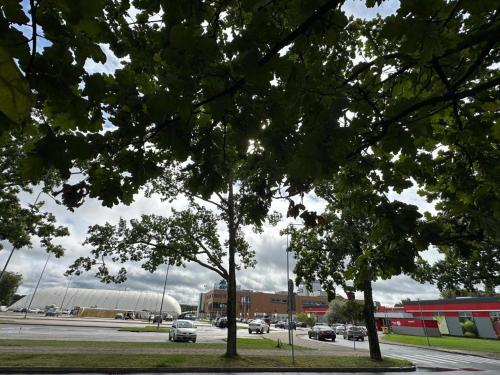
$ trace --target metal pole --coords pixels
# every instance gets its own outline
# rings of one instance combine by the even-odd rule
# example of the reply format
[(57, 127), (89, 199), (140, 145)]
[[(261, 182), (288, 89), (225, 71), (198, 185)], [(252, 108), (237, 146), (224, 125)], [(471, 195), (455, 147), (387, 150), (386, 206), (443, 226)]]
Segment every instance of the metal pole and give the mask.
[(424, 322), (420, 300), (421, 299), (417, 299), (418, 301), (420, 313), (420, 317), (423, 330), (425, 336), (427, 341), (428, 346), (430, 346), (430, 343), (429, 338), (427, 334), (426, 329)]
[(15, 247), (13, 246), (5, 264), (0, 274), (0, 281), (1, 281), (4, 275), (6, 269), (10, 261), (15, 249)]
[(61, 311), (63, 310), (64, 306), (63, 307), (67, 294), (68, 290), (72, 280), (73, 274), (70, 277), (70, 278), (68, 282), (67, 287), (64, 294), (61, 304)]
[(292, 318), (292, 297), (293, 297), (289, 283), (290, 283), (289, 260), (289, 242), (288, 233), (287, 236), (287, 243), (286, 252), (287, 258), (286, 256), (287, 262), (287, 278), (288, 300), (288, 322), (289, 342), (290, 346), (291, 344), (292, 360), (293, 365), (295, 362), (294, 349), (293, 334), (291, 326)]
[(287, 301), (288, 313), (288, 331), (289, 345), (291, 345), (291, 303), (290, 292), (288, 287), (289, 273), (289, 239), (289, 235), (287, 232), (286, 252), (286, 256), (287, 276), (287, 289), (288, 297)]
[(25, 312), (24, 319), (26, 319), (28, 310), (30, 309), (32, 303), (43, 275), (50, 258), (51, 254), (50, 252), (47, 257), (47, 259), (41, 273), (37, 283), (31, 299), (29, 304)]
[(159, 319), (158, 320), (157, 329), (159, 329), (161, 320), (162, 320), (162, 310), (164, 299), (167, 282), (169, 270), (170, 264), (167, 264), (167, 269), (165, 278), (163, 291), (161, 304), (160, 307)]

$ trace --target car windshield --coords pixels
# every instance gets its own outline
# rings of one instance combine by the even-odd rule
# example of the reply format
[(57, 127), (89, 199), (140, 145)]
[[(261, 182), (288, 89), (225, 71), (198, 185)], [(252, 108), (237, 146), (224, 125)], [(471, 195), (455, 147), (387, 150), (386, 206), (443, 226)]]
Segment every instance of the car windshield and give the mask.
[(191, 322), (181, 321), (180, 320), (177, 324), (177, 328), (193, 328), (193, 326)]

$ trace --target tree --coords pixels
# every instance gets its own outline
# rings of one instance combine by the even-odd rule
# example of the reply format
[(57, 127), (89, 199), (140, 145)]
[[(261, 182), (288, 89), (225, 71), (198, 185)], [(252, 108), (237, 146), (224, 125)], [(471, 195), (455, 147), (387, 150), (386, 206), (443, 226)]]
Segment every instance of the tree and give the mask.
[(365, 307), (357, 301), (352, 300), (348, 300), (343, 304), (340, 312), (343, 317), (345, 322), (351, 322), (356, 325), (363, 321), (366, 321)]
[(14, 297), (17, 290), (20, 285), (21, 285), (23, 277), (19, 274), (10, 272), (5, 272), (3, 276), (0, 280), (0, 305), (4, 305), (9, 306), (14, 302)]
[(395, 304), (394, 307), (402, 307), (409, 302), (411, 302), (411, 299), (409, 298), (405, 298), (400, 301), (400, 302)]
[[(38, 239), (41, 246), (48, 252), (54, 253), (58, 257), (64, 254), (62, 246), (53, 243), (54, 238), (70, 235), (66, 227), (56, 225), (56, 219), (54, 215), (43, 210), (44, 202), (39, 199), (44, 194), (48, 194), (59, 178), (52, 171), (48, 171), (43, 177), (43, 183), (38, 187), (40, 191), (33, 203), (25, 204), (21, 201), (20, 193), (33, 193), (34, 187), (23, 179), (21, 168), (22, 161), (26, 154), (23, 146), (37, 138), (36, 133), (27, 136), (21, 133), (7, 134), (1, 139), (0, 146), (0, 240), (5, 241), (11, 245), (10, 253), (6, 262), (0, 270), (0, 281), (6, 269), (15, 250), (25, 247), (31, 248), (34, 240)], [(0, 242), (0, 251), (3, 247)]]
[[(315, 279), (320, 280), (324, 289), (335, 295), (335, 285), (342, 285), (346, 290), (346, 280), (352, 280), (355, 289), (364, 291), (364, 318), (367, 327), (371, 359), (381, 360), (381, 356), (374, 318), (374, 306), (371, 283), (379, 278), (388, 278), (401, 273), (412, 273), (415, 269), (420, 250), (427, 249), (427, 244), (418, 241), (417, 233), (419, 232), (421, 215), (417, 212), (417, 207), (396, 201), (391, 201), (378, 188), (380, 180), (377, 174), (368, 174), (360, 167), (357, 171), (347, 170), (340, 171), (331, 182), (316, 187), (317, 195), (327, 201), (327, 209), (321, 216), (322, 225), (309, 226), (292, 232), (291, 246), (297, 257), (295, 272), (297, 276), (296, 283), (305, 282), (307, 286)], [(348, 306), (349, 313), (356, 321), (356, 310), (361, 308), (354, 300)]]
[(328, 310), (325, 313), (324, 318), (326, 322), (330, 325), (334, 323), (342, 322), (346, 322), (348, 320), (343, 316), (342, 312), (342, 308), (345, 303), (345, 301), (340, 301), (337, 296), (337, 298), (329, 302)]
[[(142, 215), (141, 220), (132, 220), (129, 225), (123, 219), (116, 225), (94, 226), (90, 228), (86, 243), (92, 246), (93, 258), (79, 258), (68, 272), (80, 272), (81, 268), (88, 270), (99, 262), (98, 277), (107, 282), (120, 282), (124, 280), (126, 271), (123, 267), (116, 275), (111, 275), (104, 261), (106, 256), (111, 256), (112, 261), (145, 261), (142, 266), (153, 273), (163, 263), (180, 266), (187, 262), (194, 262), (216, 273), (227, 281), (228, 289), (227, 305), (228, 331), (227, 350), (226, 355), (232, 357), (236, 355), (236, 270), (242, 267), (251, 267), (255, 266), (254, 253), (245, 240), (242, 230), (243, 226), (252, 226), (255, 231), (261, 231), (265, 219), (274, 224), (280, 215), (267, 215), (273, 194), (266, 182), (260, 179), (256, 168), (250, 169), (248, 165), (254, 163), (259, 154), (250, 154), (238, 157), (231, 146), (233, 134), (223, 135), (222, 151), (227, 162), (222, 165), (228, 171), (220, 176), (222, 187), (211, 197), (209, 187), (198, 180), (193, 166), (170, 168), (168, 164), (164, 166), (162, 175), (151, 183), (148, 194), (158, 193), (165, 200), (175, 199), (180, 193), (186, 195), (190, 201), (191, 210), (173, 211), (171, 216)], [(221, 238), (216, 225), (221, 221), (227, 225), (228, 238)], [(212, 206), (211, 211), (197, 202)], [(217, 157), (216, 152), (207, 157)], [(230, 129), (230, 123), (224, 130)]]
[(310, 314), (298, 312), (296, 317), (298, 322), (301, 322), (306, 324), (306, 326), (311, 327), (312, 327), (316, 324), (317, 318), (315, 314)]
[[(249, 150), (260, 151), (261, 180), (272, 174), (271, 181), (285, 182), (288, 196), (309, 191), (317, 181), (328, 180), (342, 167), (354, 167), (370, 161), (370, 155), (393, 161), (392, 166), (379, 171), (387, 185), (398, 192), (417, 181), (429, 199), (440, 199), (440, 209), (451, 225), (465, 224), (467, 232), (449, 240), (465, 245), (483, 240), (486, 235), (495, 238), (500, 222), (498, 174), (498, 72), (494, 67), (498, 61), (497, 36), (500, 25), (496, 1), (402, 0), (396, 15), (366, 21), (345, 17), (340, 0), (244, 1), (205, 1), (159, 2), (152, 0), (134, 2), (135, 18), (130, 16), (130, 2), (106, 0), (75, 3), (69, 0), (51, 2), (31, 0), (25, 10), (16, 0), (2, 4), (0, 43), (1, 82), (0, 129), (5, 132), (24, 127), (40, 129), (42, 136), (29, 147), (23, 166), (25, 177), (35, 182), (46, 169), (54, 168), (67, 179), (75, 166), (82, 167), (81, 181), (66, 183), (61, 191), (65, 204), (74, 209), (88, 196), (100, 198), (106, 206), (130, 202), (142, 186), (159, 175), (157, 150), (178, 161), (192, 164), (194, 175), (193, 184), (212, 192), (229, 191), (229, 179), (222, 183), (221, 175), (228, 176), (222, 162), (221, 131), (230, 116), (231, 132), (237, 141), (231, 145), (243, 154)], [(83, 67), (88, 58), (103, 62), (102, 42), (123, 62), (113, 75), (86, 72)], [(33, 31), (28, 38), (18, 30), (27, 23)], [(113, 125), (102, 132), (104, 117)], [(382, 1), (366, 0), (370, 7)], [(48, 44), (40, 50), (42, 37)]]

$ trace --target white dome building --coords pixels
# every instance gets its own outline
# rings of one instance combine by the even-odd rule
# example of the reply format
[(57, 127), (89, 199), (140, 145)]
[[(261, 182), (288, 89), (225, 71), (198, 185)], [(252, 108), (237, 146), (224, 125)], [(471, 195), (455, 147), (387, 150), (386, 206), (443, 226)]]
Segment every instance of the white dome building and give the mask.
[[(72, 309), (76, 307), (88, 309), (110, 310), (123, 311), (133, 311), (138, 312), (142, 311), (155, 312), (159, 312), (163, 294), (152, 292), (124, 291), (116, 290), (92, 289), (55, 287), (38, 290), (31, 304), (31, 308), (45, 309), (46, 306), (54, 305), (64, 309)], [(181, 308), (178, 302), (172, 297), (166, 294), (164, 298), (162, 312), (173, 315), (177, 315), (181, 313)], [(10, 306), (10, 310), (28, 307), (32, 298), (32, 294), (28, 294)]]

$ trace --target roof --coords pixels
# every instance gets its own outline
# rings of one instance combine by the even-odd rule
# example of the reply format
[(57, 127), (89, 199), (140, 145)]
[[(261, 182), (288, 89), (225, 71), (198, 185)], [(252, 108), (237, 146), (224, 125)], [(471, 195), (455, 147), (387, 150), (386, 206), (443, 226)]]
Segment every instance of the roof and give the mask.
[(500, 297), (496, 296), (489, 296), (485, 297), (468, 297), (449, 299), (427, 300), (409, 301), (404, 304), (405, 306), (410, 305), (433, 305), (456, 304), (460, 304), (481, 303), (496, 302), (500, 302)]
[[(53, 288), (39, 289), (31, 303), (31, 307), (43, 309), (46, 306), (53, 304), (63, 309), (72, 308), (76, 306), (82, 307), (119, 310), (142, 311), (159, 311), (163, 294), (154, 292), (128, 291), (101, 289), (66, 288), (62, 287)], [(180, 314), (181, 310), (179, 303), (171, 296), (165, 295), (162, 310), (167, 313)], [(21, 308), (29, 306), (33, 294), (29, 294), (13, 304), (9, 308)]]

